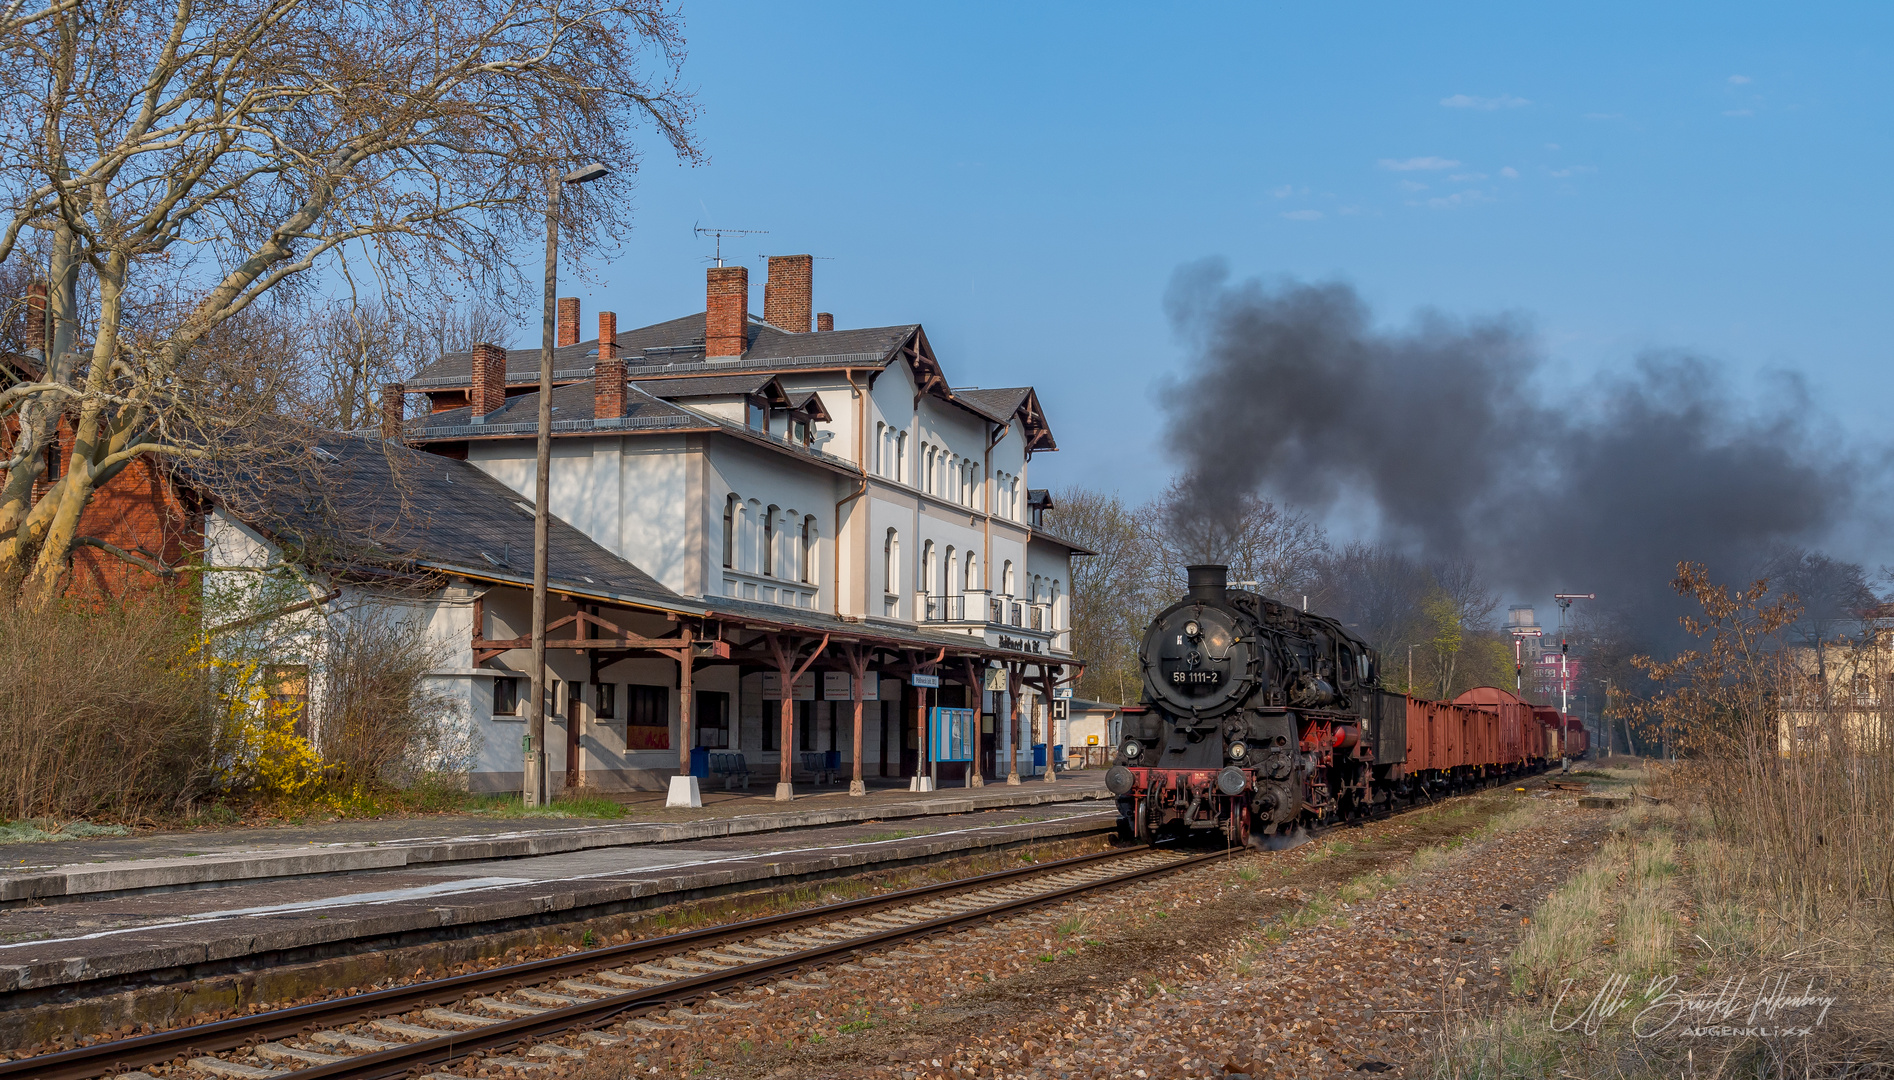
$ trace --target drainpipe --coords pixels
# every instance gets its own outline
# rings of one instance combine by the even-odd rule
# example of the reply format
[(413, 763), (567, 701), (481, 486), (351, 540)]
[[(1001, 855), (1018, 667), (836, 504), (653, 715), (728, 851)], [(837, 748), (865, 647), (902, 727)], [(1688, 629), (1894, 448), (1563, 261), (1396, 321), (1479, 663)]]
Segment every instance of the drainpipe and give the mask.
[[(868, 486), (865, 464), (865, 392), (854, 383), (853, 370), (845, 370), (845, 375), (851, 388), (851, 393), (857, 403), (857, 454), (856, 463), (861, 475), (858, 489), (837, 502), (835, 508), (835, 530), (832, 542), (833, 550), (833, 570), (834, 610), (838, 617), (842, 615), (841, 580), (841, 567), (842, 515), (843, 508), (864, 494)], [(863, 566), (868, 565), (866, 558)]]
[(991, 538), (992, 506), (995, 496), (992, 480), (991, 456), (994, 449), (1003, 438), (1010, 425), (996, 426), (996, 433), (990, 436), (987, 443), (984, 462), (986, 497), (984, 501), (984, 550), (982, 554), (984, 586), (990, 613), (990, 603), (993, 593), (991, 567), (992, 557)]

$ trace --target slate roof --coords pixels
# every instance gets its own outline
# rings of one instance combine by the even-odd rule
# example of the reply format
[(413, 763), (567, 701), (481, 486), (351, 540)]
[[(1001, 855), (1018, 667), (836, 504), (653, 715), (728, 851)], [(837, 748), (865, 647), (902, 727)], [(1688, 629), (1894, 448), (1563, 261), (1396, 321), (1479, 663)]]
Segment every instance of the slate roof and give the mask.
[(995, 389), (956, 389), (952, 392), (956, 398), (967, 403), (998, 423), (1010, 422), (1017, 410), (1031, 392), (1031, 387), (1018, 387)]
[[(531, 586), (534, 521), (530, 502), (471, 464), (383, 442), (378, 436), (347, 433), (320, 433), (310, 453), (295, 461), (271, 463), (266, 484), (227, 476), (206, 485), (229, 512), (313, 564), (366, 574), (410, 572), (417, 568), (459, 572)], [(696, 608), (635, 565), (604, 548), (555, 515), (550, 520), (549, 571), (553, 587), (668, 607)]]
[[(591, 382), (554, 387), (553, 394), (552, 432), (556, 434), (608, 433), (623, 430), (717, 431), (743, 442), (856, 476), (862, 472), (850, 460), (777, 437), (761, 435), (731, 420), (667, 401), (645, 392), (643, 383), (631, 382), (626, 391), (626, 417), (596, 421), (593, 414), (594, 392)], [(465, 406), (408, 420), (404, 426), (404, 437), (411, 442), (440, 442), (479, 438), (537, 435), (538, 392), (509, 396), (504, 406), (477, 424), (471, 422), (471, 408)]]
[[(618, 333), (616, 342), (633, 378), (812, 368), (885, 366), (894, 359), (900, 346), (918, 329), (918, 324), (791, 334), (753, 317), (748, 326), (748, 347), (743, 357), (708, 360), (704, 357), (704, 316), (702, 312)], [(416, 391), (469, 386), (471, 381), (471, 352), (445, 353), (406, 382), (407, 389)], [(599, 346), (595, 338), (554, 350), (555, 381), (591, 378)], [(506, 372), (509, 385), (538, 381), (540, 349), (536, 347), (507, 351)]]
[(660, 398), (725, 397), (755, 394), (770, 384), (774, 376), (767, 373), (692, 378), (654, 377), (648, 373), (633, 371), (628, 374), (641, 390)]

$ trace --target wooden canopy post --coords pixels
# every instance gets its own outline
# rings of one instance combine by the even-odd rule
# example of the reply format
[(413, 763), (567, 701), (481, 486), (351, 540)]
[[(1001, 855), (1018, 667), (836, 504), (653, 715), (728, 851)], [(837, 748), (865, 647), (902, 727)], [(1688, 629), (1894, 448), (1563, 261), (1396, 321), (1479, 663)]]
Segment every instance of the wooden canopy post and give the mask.
[(1047, 710), (1046, 723), (1047, 766), (1044, 780), (1049, 783), (1056, 781), (1053, 753), (1053, 742), (1054, 722), (1051, 690), (1057, 678), (1049, 671), (1046, 665), (1042, 664), (1037, 666), (1039, 673), (1036, 683)]
[[(1008, 685), (1010, 759), (1007, 785), (1017, 786), (1021, 783), (1018, 766), (1020, 744), (1019, 721), (1019, 701), (1024, 682), (1024, 663), (1009, 660), (1005, 663)], [(1031, 754), (1029, 735), (1026, 741), (1027, 753)]]
[[(938, 763), (931, 761), (928, 744), (927, 704), (927, 688), (916, 686), (917, 724), (919, 735), (916, 775), (911, 779), (910, 790), (934, 790), (936, 778), (931, 767)], [(911, 674), (934, 674), (946, 654), (943, 646), (931, 661), (923, 661), (921, 653), (909, 652), (909, 668)]]
[(702, 806), (701, 789), (692, 771), (690, 759), (692, 747), (694, 709), (693, 682), (695, 655), (695, 638), (690, 627), (686, 625), (681, 627), (676, 649), (662, 650), (660, 654), (677, 662), (679, 671), (679, 762), (677, 775), (672, 779), (666, 806), (697, 807)]
[(849, 793), (851, 797), (862, 797), (866, 795), (862, 756), (863, 688), (869, 662), (873, 653), (872, 648), (858, 643), (852, 643), (843, 647), (842, 655), (851, 679), (852, 727), (852, 778)]
[(775, 796), (776, 801), (793, 801), (792, 766), (792, 749), (794, 710), (794, 684), (827, 647), (830, 635), (826, 634), (806, 658), (797, 663), (804, 639), (793, 639), (786, 645), (783, 634), (768, 634), (766, 639), (781, 677), (781, 699), (779, 756), (780, 760), (779, 780)]
[(978, 658), (964, 657), (962, 664), (972, 700), (972, 710), (974, 714), (974, 728), (973, 732), (974, 756), (969, 766), (966, 787), (983, 787), (984, 782), (980, 749), (980, 736), (981, 696), (984, 692), (984, 680), (980, 677), (983, 670)]

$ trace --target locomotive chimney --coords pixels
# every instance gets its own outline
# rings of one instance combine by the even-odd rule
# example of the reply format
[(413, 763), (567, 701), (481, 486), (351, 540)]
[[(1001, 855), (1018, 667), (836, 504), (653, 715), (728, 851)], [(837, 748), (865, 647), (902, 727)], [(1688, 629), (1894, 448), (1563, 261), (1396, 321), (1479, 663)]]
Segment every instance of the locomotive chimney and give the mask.
[(1225, 598), (1225, 592), (1227, 585), (1228, 569), (1226, 565), (1216, 564), (1187, 565), (1187, 599), (1202, 602), (1222, 602)]

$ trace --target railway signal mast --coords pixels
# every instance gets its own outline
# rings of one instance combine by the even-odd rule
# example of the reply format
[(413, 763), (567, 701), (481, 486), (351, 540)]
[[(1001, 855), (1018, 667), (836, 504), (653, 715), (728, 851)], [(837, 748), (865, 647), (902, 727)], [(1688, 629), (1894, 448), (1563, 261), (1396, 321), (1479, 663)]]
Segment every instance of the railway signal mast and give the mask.
[(1595, 594), (1555, 594), (1554, 598), (1560, 609), (1560, 663), (1561, 715), (1568, 710), (1569, 681), (1567, 666), (1567, 656), (1570, 648), (1567, 639), (1568, 612), (1573, 602), (1580, 600), (1596, 600)]
[(1543, 631), (1535, 626), (1528, 628), (1515, 628), (1511, 632), (1514, 639), (1515, 653), (1516, 690), (1523, 699), (1523, 639), (1530, 637), (1535, 638), (1543, 637)]

